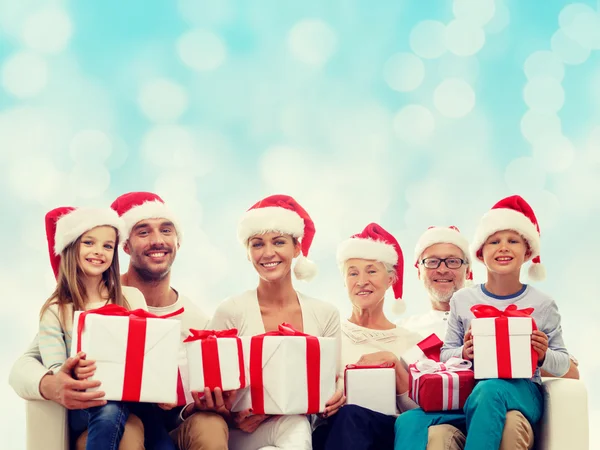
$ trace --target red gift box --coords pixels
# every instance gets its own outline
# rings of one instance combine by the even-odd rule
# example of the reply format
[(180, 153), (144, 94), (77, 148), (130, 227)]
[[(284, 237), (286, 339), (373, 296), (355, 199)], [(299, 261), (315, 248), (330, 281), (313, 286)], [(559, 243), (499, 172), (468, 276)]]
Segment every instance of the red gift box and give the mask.
[(475, 386), (474, 374), (471, 368), (473, 364), (469, 361), (457, 358), (451, 358), (446, 364), (430, 360), (423, 360), (409, 366), (409, 397), (419, 405), (426, 412), (457, 410), (462, 409), (467, 398)]

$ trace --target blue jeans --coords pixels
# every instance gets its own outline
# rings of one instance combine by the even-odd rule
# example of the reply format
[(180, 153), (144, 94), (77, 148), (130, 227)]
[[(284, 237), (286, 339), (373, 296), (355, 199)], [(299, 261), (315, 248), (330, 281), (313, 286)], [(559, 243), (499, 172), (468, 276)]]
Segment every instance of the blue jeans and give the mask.
[(117, 450), (124, 431), (125, 423), (129, 415), (129, 410), (126, 404), (122, 402), (109, 401), (106, 405), (85, 409), (69, 411), (69, 423), (72, 436), (75, 438), (88, 428), (88, 435), (87, 439), (86, 450)]
[(442, 412), (426, 413), (420, 408), (403, 413), (398, 418), (395, 425), (395, 450), (426, 450), (429, 426), (440, 424), (450, 424), (467, 432), (465, 450), (497, 450), (500, 446), (507, 411), (514, 410), (520, 411), (533, 426), (541, 419), (543, 411), (543, 397), (537, 384), (528, 379), (487, 379), (479, 382), (469, 396), (464, 407), (464, 412)]
[(342, 449), (363, 450), (392, 449), (394, 444), (394, 425), (396, 418), (355, 405), (345, 405), (334, 415), (329, 418), (326, 423), (317, 427), (312, 435), (313, 450), (335, 450)]

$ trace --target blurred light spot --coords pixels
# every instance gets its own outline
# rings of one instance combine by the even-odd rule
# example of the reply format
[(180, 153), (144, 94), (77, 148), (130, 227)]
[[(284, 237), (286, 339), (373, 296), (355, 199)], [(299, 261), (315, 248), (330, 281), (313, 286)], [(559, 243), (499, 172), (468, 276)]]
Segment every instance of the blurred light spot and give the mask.
[(155, 79), (145, 83), (142, 87), (139, 96), (139, 101), (142, 112), (151, 120), (155, 122), (172, 122), (178, 119), (185, 111), (188, 105), (188, 98), (185, 90), (180, 85), (165, 79)]
[(476, 54), (483, 46), (485, 42), (485, 34), (481, 28), (465, 20), (457, 19), (449, 23), (446, 28), (446, 35), (445, 40), (447, 49), (456, 55), (461, 56), (470, 56)]
[(417, 145), (424, 144), (431, 136), (435, 127), (435, 120), (433, 115), (429, 109), (421, 105), (412, 104), (403, 108), (394, 116), (393, 125), (395, 131), (398, 138), (407, 143)]
[(414, 53), (423, 58), (428, 59), (434, 59), (439, 57), (446, 52), (445, 40), (446, 28), (444, 24), (438, 21), (426, 20), (416, 24), (412, 29), (409, 38), (410, 46)]
[(545, 189), (535, 193), (533, 193), (528, 196), (527, 201), (531, 204), (542, 230), (546, 231), (554, 227), (560, 217), (561, 207), (559, 198), (553, 193)]
[(575, 41), (585, 48), (592, 49), (596, 49), (600, 48), (600, 13), (596, 11), (586, 4), (578, 3), (573, 3), (564, 7), (559, 16), (559, 21), (560, 27), (570, 39)]
[(524, 70), (528, 79), (532, 79), (540, 76), (553, 78), (558, 81), (562, 81), (564, 74), (564, 66), (562, 60), (557, 54), (550, 51), (536, 51), (527, 58), (524, 64)]
[(41, 155), (33, 157), (16, 158), (8, 170), (8, 180), (10, 184), (12, 192), (23, 199), (31, 201), (43, 202), (54, 195), (59, 189), (63, 176), (55, 167), (50, 158)]
[(221, 24), (230, 19), (234, 11), (230, 2), (226, 0), (203, 0), (200, 2), (197, 0), (178, 0), (178, 9), (182, 18), (189, 23), (196, 26), (202, 26), (208, 24)]
[(584, 47), (574, 40), (568, 37), (562, 29), (558, 29), (551, 38), (551, 48), (553, 52), (557, 54), (562, 61), (567, 64), (576, 65), (583, 63), (590, 57), (590, 49)]
[(511, 191), (519, 193), (525, 197), (544, 188), (546, 176), (538, 161), (531, 157), (523, 157), (512, 160), (507, 166), (505, 170), (505, 180), (508, 187)]
[(555, 113), (561, 109), (564, 103), (564, 91), (560, 82), (553, 78), (547, 77), (536, 77), (528, 82), (524, 89), (524, 95), (525, 103), (533, 110), (550, 113)]
[(288, 33), (287, 42), (292, 55), (298, 60), (309, 65), (320, 66), (327, 62), (335, 51), (337, 44), (337, 38), (335, 33), (327, 23), (317, 19), (306, 19), (295, 24)]
[(485, 26), (485, 31), (490, 34), (494, 34), (499, 33), (505, 29), (509, 25), (510, 21), (510, 11), (506, 5), (504, 0), (495, 0), (495, 13), (493, 17)]
[(178, 54), (183, 63), (194, 70), (201, 72), (215, 70), (223, 64), (227, 56), (226, 47), (220, 38), (215, 34), (207, 30), (201, 29), (195, 29), (186, 33), (179, 38), (176, 45)]
[(452, 53), (448, 53), (440, 58), (439, 62), (438, 71), (440, 78), (444, 79), (449, 78), (460, 78), (470, 83), (474, 83), (477, 79), (479, 75), (479, 63), (476, 57), (460, 57)]
[(23, 51), (15, 54), (5, 60), (2, 70), (2, 83), (5, 90), (15, 97), (24, 98), (32, 97), (40, 93), (47, 86), (48, 68), (45, 60), (36, 54)]
[(282, 192), (293, 192), (302, 191), (306, 186), (306, 180), (318, 175), (310, 171), (310, 162), (305, 152), (295, 148), (284, 146), (274, 146), (267, 149), (263, 154), (260, 160), (260, 171), (262, 178), (267, 185)]
[(531, 143), (533, 143), (545, 136), (551, 135), (553, 136), (560, 135), (562, 128), (560, 118), (555, 114), (542, 112), (530, 109), (526, 112), (521, 121), (521, 131), (525, 138)]
[(570, 168), (573, 162), (575, 152), (572, 143), (565, 136), (547, 135), (537, 140), (533, 146), (533, 156), (548, 173), (564, 172)]
[(188, 167), (192, 163), (192, 159), (196, 148), (194, 137), (190, 130), (182, 126), (170, 125), (161, 125), (154, 127), (143, 136), (142, 143), (142, 156), (150, 163), (158, 167), (183, 168)]
[(488, 23), (493, 17), (496, 10), (494, 0), (454, 0), (453, 5), (453, 12), (456, 18), (469, 22), (475, 26), (480, 27)]
[(474, 91), (466, 81), (456, 78), (451, 78), (442, 81), (434, 91), (434, 103), (439, 112), (446, 117), (455, 118), (459, 118), (465, 116), (474, 108), (476, 99)]
[(71, 189), (76, 192), (78, 197), (86, 199), (90, 199), (102, 196), (108, 190), (110, 183), (110, 174), (105, 166), (83, 163), (76, 163), (69, 174), (69, 181)]
[(112, 150), (112, 143), (108, 136), (104, 133), (98, 130), (90, 130), (81, 130), (76, 134), (71, 141), (70, 146), (70, 153), (72, 158), (75, 162), (86, 163), (94, 162), (95, 163), (104, 163), (110, 157)]
[(425, 68), (421, 59), (410, 53), (399, 53), (394, 55), (385, 63), (383, 71), (385, 82), (394, 90), (404, 92), (413, 91), (422, 84), (425, 72)]
[(72, 24), (67, 12), (61, 9), (51, 7), (37, 11), (26, 20), (23, 27), (23, 42), (30, 48), (36, 51), (51, 54), (61, 53), (67, 46), (72, 34)]

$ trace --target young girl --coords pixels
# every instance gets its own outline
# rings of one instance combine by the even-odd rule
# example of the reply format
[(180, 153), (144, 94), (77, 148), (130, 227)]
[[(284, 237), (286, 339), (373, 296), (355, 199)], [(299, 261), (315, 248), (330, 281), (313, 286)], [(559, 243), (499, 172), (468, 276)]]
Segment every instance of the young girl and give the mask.
[[(291, 276), (293, 260), (298, 258), (293, 271), (298, 279), (310, 280), (316, 273), (314, 264), (306, 259), (315, 231), (313, 222), (306, 211), (291, 196), (275, 195), (261, 200), (246, 212), (239, 224), (238, 237), (247, 250), (247, 256), (259, 276), (258, 287), (226, 300), (218, 307), (209, 328), (218, 330), (236, 328), (241, 336), (252, 336), (275, 330), (283, 322), (290, 323), (294, 328), (310, 335), (340, 339), (340, 322), (338, 310), (331, 304), (303, 295), (294, 289)], [(302, 415), (276, 416), (252, 415), (250, 409), (239, 413), (233, 413), (235, 428), (230, 431), (229, 445), (232, 450), (241, 449), (275, 448), (282, 449), (311, 449), (311, 429), (307, 417)], [(324, 415), (333, 415), (345, 401), (340, 389), (326, 404)]]
[[(55, 289), (40, 311), (39, 345), (43, 363), (49, 370), (55, 370), (62, 365), (71, 351), (73, 319), (74, 312), (98, 308), (110, 303), (134, 309), (147, 309), (143, 295), (136, 289), (121, 286), (117, 252), (119, 232), (122, 226), (120, 217), (111, 209), (91, 209), (63, 207), (50, 211), (46, 216), (46, 230), (51, 264), (58, 283)], [(69, 421), (72, 438), (77, 438), (84, 430), (88, 430), (86, 449), (117, 450), (129, 413), (128, 403), (108, 401), (105, 405), (87, 409), (69, 411)], [(80, 378), (89, 378), (96, 368), (86, 361), (76, 372)], [(153, 405), (131, 405), (140, 409), (135, 413), (153, 419), (146, 411)]]

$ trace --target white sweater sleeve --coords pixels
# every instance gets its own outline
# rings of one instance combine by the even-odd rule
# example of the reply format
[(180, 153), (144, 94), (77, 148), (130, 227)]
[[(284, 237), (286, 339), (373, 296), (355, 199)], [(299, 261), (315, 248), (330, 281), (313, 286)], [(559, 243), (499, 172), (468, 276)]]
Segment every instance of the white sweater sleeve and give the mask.
[(53, 372), (42, 365), (38, 342), (38, 336), (36, 336), (26, 351), (13, 365), (9, 375), (9, 383), (17, 395), (27, 400), (44, 400), (39, 390), (39, 386), (42, 378), (46, 375)]

